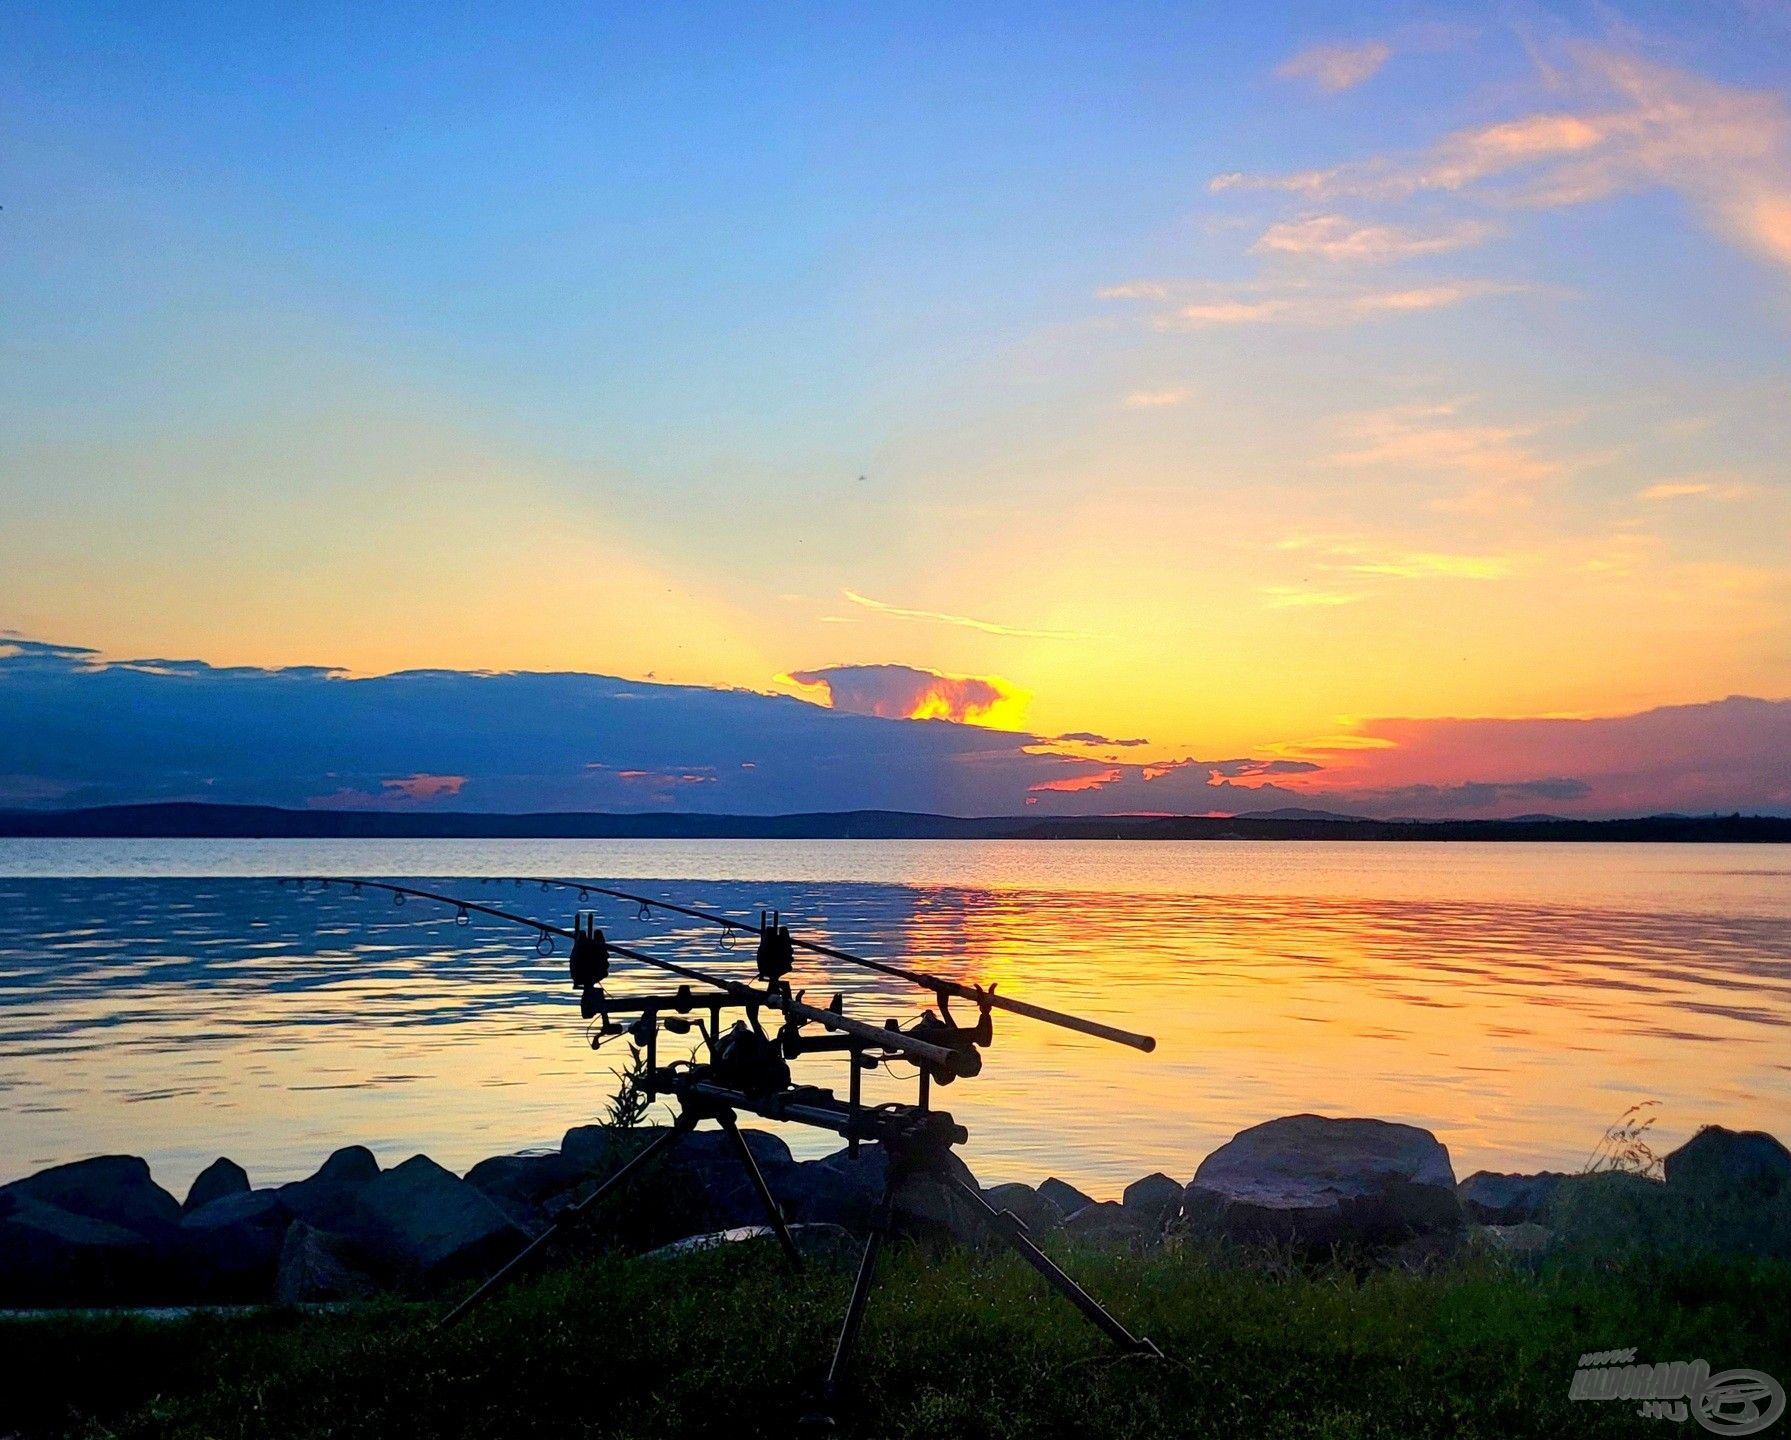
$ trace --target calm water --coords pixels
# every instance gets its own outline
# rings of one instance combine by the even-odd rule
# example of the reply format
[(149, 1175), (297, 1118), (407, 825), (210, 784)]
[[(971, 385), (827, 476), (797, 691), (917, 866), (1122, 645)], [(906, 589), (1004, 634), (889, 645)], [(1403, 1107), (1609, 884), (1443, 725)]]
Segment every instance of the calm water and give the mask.
[[(0, 1179), (99, 1151), (141, 1152), (173, 1188), (220, 1152), (244, 1162), (259, 1183), (305, 1174), (333, 1146), (360, 1140), (392, 1162), (422, 1149), (457, 1169), (498, 1151), (546, 1145), (602, 1108), (619, 1051), (589, 1052), (560, 956), (540, 958), (527, 931), (339, 890), (299, 893), (260, 877), (304, 872), (419, 877), (558, 924), (568, 922), (576, 897), (469, 877), (572, 874), (741, 913), (780, 907), (802, 934), (959, 976), (1159, 1036), (1151, 1056), (1002, 1015), (984, 1075), (937, 1094), (972, 1130), (966, 1156), (985, 1181), (1059, 1174), (1104, 1195), (1153, 1168), (1185, 1179), (1203, 1155), (1246, 1124), (1300, 1110), (1402, 1119), (1432, 1128), (1450, 1147), (1458, 1169), (1578, 1166), (1607, 1123), (1634, 1101), (1660, 1101), (1659, 1140), (1671, 1146), (1703, 1122), (1791, 1131), (1791, 851), (1782, 847), (869, 842), (0, 842)], [(599, 907), (612, 938), (744, 977), (751, 955), (721, 948), (714, 931), (615, 903)], [(803, 961), (810, 999), (844, 989), (854, 1014), (912, 1016), (917, 993)], [(837, 1058), (803, 1061), (817, 1084), (844, 1080)], [(799, 1154), (830, 1150), (826, 1138), (790, 1131)], [(611, 989), (642, 988), (624, 964)]]

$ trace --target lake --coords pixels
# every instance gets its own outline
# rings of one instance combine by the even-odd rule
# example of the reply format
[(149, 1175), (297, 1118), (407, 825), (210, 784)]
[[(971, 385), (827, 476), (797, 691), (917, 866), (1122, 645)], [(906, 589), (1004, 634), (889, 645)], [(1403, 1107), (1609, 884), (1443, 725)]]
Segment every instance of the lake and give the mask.
[[(602, 1111), (624, 1045), (591, 1053), (560, 955), (540, 957), (529, 931), (411, 901), (277, 885), (269, 876), (332, 874), (411, 878), (561, 925), (579, 908), (577, 896), (499, 881), (520, 874), (586, 878), (743, 915), (780, 908), (799, 935), (951, 975), (1158, 1037), (1148, 1055), (1000, 1013), (983, 1075), (934, 1093), (972, 1132), (962, 1152), (985, 1183), (1057, 1174), (1105, 1197), (1151, 1169), (1187, 1179), (1201, 1157), (1245, 1125), (1296, 1111), (1385, 1117), (1429, 1127), (1450, 1147), (1457, 1171), (1580, 1167), (1607, 1125), (1633, 1103), (1658, 1101), (1657, 1149), (1671, 1148), (1701, 1124), (1791, 1130), (1791, 847), (1377, 843), (810, 841), (0, 841), (0, 1180), (96, 1152), (142, 1153), (171, 1189), (223, 1152), (263, 1184), (307, 1174), (332, 1147), (361, 1141), (391, 1164), (421, 1150), (458, 1170), (491, 1153), (543, 1146)], [(612, 940), (745, 979), (751, 949), (726, 950), (710, 927), (611, 901), (596, 906)], [(792, 979), (820, 1004), (842, 989), (853, 1015), (913, 1017), (928, 998), (872, 974), (807, 958)], [(843, 1089), (843, 1060), (822, 1055), (798, 1064), (806, 1080)], [(785, 1130), (799, 1155), (835, 1149), (830, 1136)], [(652, 981), (620, 961), (610, 990), (629, 994)], [(876, 1076), (872, 1098), (900, 1098), (910, 1087)]]

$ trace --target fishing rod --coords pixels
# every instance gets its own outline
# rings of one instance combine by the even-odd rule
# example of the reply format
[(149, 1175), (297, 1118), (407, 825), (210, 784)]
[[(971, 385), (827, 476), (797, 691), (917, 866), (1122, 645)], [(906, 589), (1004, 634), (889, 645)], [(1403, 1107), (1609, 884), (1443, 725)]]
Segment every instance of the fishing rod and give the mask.
[[(899, 1030), (891, 1020), (882, 1026), (847, 1016), (837, 1010), (818, 1008), (775, 990), (760, 991), (740, 982), (604, 941), (606, 951), (720, 991), (736, 1002), (775, 1010), (793, 1021), (818, 1024), (856, 1038), (881, 1049), (895, 1051), (954, 1075), (971, 1074), (981, 1064), (973, 1050), (939, 1046)], [(409, 896), (456, 908), (457, 918), (476, 912), (532, 929), (551, 946), (551, 937), (561, 937), (578, 946), (582, 933), (496, 907), (415, 887), (375, 880), (344, 877), (296, 877), (297, 884), (314, 883), (325, 889), (334, 883), (351, 886), (351, 893), (370, 888), (393, 894), (400, 903)]]
[[(999, 994), (991, 987), (985, 989), (791, 936), (788, 942), (795, 947), (841, 961), (856, 964), (934, 992), (936, 996), (961, 999), (985, 1007), (996, 1008), (1146, 1052), (1155, 1050), (1155, 1038)], [(662, 909), (745, 933), (762, 933), (761, 927), (735, 918), (583, 881), (536, 877), (523, 877), (542, 886), (576, 890), (585, 898), (598, 893), (646, 907)]]
[[(674, 1122), (582, 1199), (560, 1210), (551, 1225), (439, 1322), (451, 1326), (539, 1257), (553, 1237), (594, 1214), (608, 1195), (706, 1121), (720, 1125), (793, 1269), (803, 1263), (785, 1211), (790, 1202), (801, 1216), (807, 1202), (775, 1193), (738, 1124), (739, 1112), (825, 1130), (845, 1140), (850, 1159), (867, 1143), (880, 1147), (882, 1187), (813, 1421), (831, 1435), (883, 1244), (908, 1215), (935, 1224), (940, 1191), (984, 1223), (991, 1237), (1009, 1246), (1126, 1354), (1156, 1357), (1162, 1352), (1148, 1339), (1134, 1334), (1035, 1245), (1016, 1215), (998, 1210), (962, 1170), (951, 1149), (969, 1139), (965, 1126), (931, 1104), (931, 1086), (977, 1073), (991, 1036), (992, 993), (821, 946), (795, 941), (777, 920), (759, 926), (758, 988), (607, 942), (592, 910), (580, 910), (570, 930), (510, 910), (409, 885), (341, 877), (315, 877), (310, 883), (389, 892), (400, 905), (410, 896), (453, 908), (459, 925), (476, 913), (536, 931), (538, 953), (551, 955), (555, 936), (571, 941), (570, 970), (586, 1018), (602, 1017), (601, 1034), (622, 1033), (611, 1011), (640, 1013), (627, 1029), (641, 1056), (640, 1094), (675, 1105)], [(941, 1013), (924, 1015), (910, 1031), (845, 1018), (838, 994), (827, 1011), (802, 1004), (783, 977), (792, 969), (794, 943), (934, 989)], [(637, 994), (609, 1001), (601, 991), (612, 953), (709, 988), (699, 999), (685, 983), (676, 994)], [(862, 1094), (862, 1073), (885, 1064), (894, 1053), (917, 1060), (916, 1101), (869, 1103)], [(842, 1050), (848, 1061), (847, 1096), (793, 1079), (790, 1060)], [(725, 927), (723, 937), (751, 927), (728, 917), (576, 881), (539, 881), (544, 885), (613, 896), (649, 909), (654, 906)], [(693, 1007), (711, 1011), (706, 1055), (659, 1063), (658, 1036), (688, 1034)], [(1011, 1001), (1006, 1007), (1149, 1049), (1154, 1041)], [(974, 1026), (957, 1026), (945, 1012), (948, 994), (972, 997), (981, 1012)], [(783, 1033), (771, 1038), (758, 1025), (759, 1006), (785, 1014)], [(738, 1006), (747, 1016), (723, 1033), (720, 1011)], [(804, 1037), (798, 1031), (807, 1020), (841, 1033)], [(913, 1181), (931, 1181), (929, 1189), (903, 1199)]]

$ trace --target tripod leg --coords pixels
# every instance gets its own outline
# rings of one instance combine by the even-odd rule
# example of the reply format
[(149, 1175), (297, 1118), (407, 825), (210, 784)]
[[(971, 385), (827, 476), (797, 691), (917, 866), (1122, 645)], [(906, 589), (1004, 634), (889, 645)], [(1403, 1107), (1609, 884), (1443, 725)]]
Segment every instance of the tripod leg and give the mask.
[(993, 1229), (1061, 1294), (1079, 1309), (1088, 1320), (1128, 1353), (1161, 1357), (1161, 1350), (1147, 1338), (1134, 1336), (1120, 1322), (1037, 1247), (1011, 1215), (996, 1210), (977, 1189), (956, 1176), (950, 1176), (950, 1183), (987, 1218)]
[(605, 1197), (668, 1148), (695, 1124), (680, 1115), (672, 1128), (659, 1136), (600, 1185), (591, 1195), (562, 1212), (547, 1229), (444, 1317), (438, 1324), (437, 1329), (449, 1329), (478, 1304), (520, 1272), (543, 1248), (563, 1230), (568, 1229)]
[(892, 1185), (886, 1191), (867, 1239), (834, 1353), (823, 1384), (824, 1415), (815, 1419), (818, 1428), (830, 1428), (832, 1412), (847, 1375), (875, 1275), (881, 1245), (892, 1220), (894, 1190)]
[(778, 1204), (769, 1187), (732, 1114), (727, 1112), (720, 1121), (733, 1144), (735, 1150), (749, 1176), (792, 1269), (801, 1269), (802, 1258)]

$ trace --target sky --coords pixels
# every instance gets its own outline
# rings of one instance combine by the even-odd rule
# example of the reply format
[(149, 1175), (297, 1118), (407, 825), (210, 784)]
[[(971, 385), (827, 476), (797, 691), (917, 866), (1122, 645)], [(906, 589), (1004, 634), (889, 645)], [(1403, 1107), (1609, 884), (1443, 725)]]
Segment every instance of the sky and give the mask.
[(1299, 805), (1391, 815), (1791, 810), (1791, 3), (1720, 0), (1697, 6), (849, 6), (15, 6), (0, 33), (0, 806), (177, 798), (476, 809), (1235, 811)]

